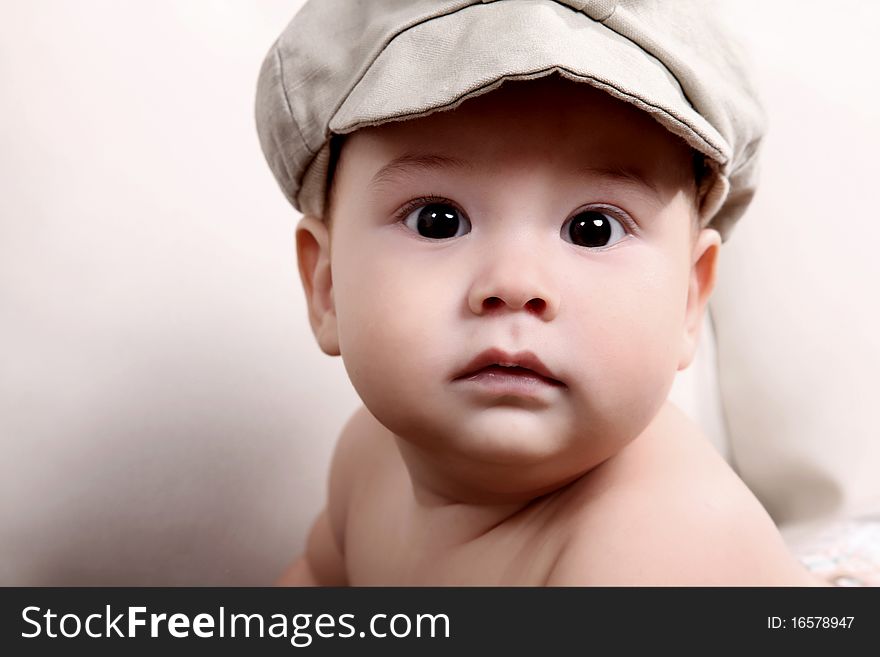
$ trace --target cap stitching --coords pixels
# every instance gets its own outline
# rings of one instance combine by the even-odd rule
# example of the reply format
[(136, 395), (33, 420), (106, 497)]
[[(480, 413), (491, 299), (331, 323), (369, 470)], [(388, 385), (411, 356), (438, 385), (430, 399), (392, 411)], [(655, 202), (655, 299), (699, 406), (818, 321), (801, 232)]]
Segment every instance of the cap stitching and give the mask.
[(629, 41), (637, 47), (656, 59), (669, 73), (677, 82), (687, 102), (695, 111), (702, 116), (702, 113), (697, 110), (688, 93), (686, 87), (682, 83), (678, 76), (673, 72), (662, 58), (657, 56), (649, 47), (640, 43), (629, 36), (622, 33), (607, 23), (615, 14), (618, 6), (616, 3), (611, 13), (606, 17), (600, 21), (604, 26), (611, 30), (616, 34)]
[[(406, 117), (414, 117), (425, 116), (444, 109), (454, 106), (468, 98), (475, 96), (480, 90), (495, 84), (500, 80), (512, 80), (526, 76), (533, 76), (542, 72), (565, 71), (573, 76), (583, 80), (591, 80), (602, 86), (615, 90), (620, 95), (638, 102), (657, 111), (685, 129), (697, 135), (711, 152), (717, 154), (720, 159), (727, 161), (723, 152), (711, 143), (705, 134), (670, 112), (665, 108), (650, 102), (602, 79), (592, 76), (584, 75), (565, 67), (556, 65), (542, 69), (537, 69), (533, 71), (500, 76), (459, 96), (451, 102), (425, 111), (412, 112), (399, 114), (385, 119), (381, 123)], [(347, 134), (365, 125), (376, 125), (369, 122), (361, 122), (347, 128)]]
[(293, 113), (291, 104), (285, 84), (285, 80), (283, 68), (283, 61), (280, 55), (280, 50), (277, 41), (274, 48), (275, 54), (279, 71), (279, 75), (280, 85), (286, 108), (292, 124), (295, 127), (300, 140), (310, 155), (314, 157), (316, 153), (306, 141)]
[(614, 5), (611, 10), (611, 12), (606, 16), (604, 17), (599, 21), (603, 24), (614, 16), (616, 12), (618, 7), (618, 3), (616, 1)]
[(360, 74), (330, 113), (329, 118), (327, 122), (328, 126), (339, 110), (349, 97), (354, 89), (359, 85), (363, 78), (370, 70), (378, 58), (397, 37), (413, 28), (430, 21), (448, 16), (471, 7), (476, 4), (476, 0), (470, 0), (470, 2), (445, 13), (432, 15), (411, 23), (405, 24), (386, 41), (363, 68)]
[(580, 0), (576, 6), (570, 2), (565, 0), (554, 0), (559, 4), (561, 4), (579, 13), (582, 13), (589, 18), (597, 22), (601, 23), (610, 18), (615, 12), (617, 8), (617, 2), (614, 2), (609, 13), (604, 16), (593, 16), (586, 10), (592, 3), (588, 0)]
[[(362, 80), (371, 69), (377, 59), (395, 39), (405, 32), (417, 26), (432, 20), (448, 16), (468, 8), (476, 4), (476, 0), (470, 1), (445, 13), (432, 15), (404, 25), (390, 36), (375, 53), (372, 57), (366, 60), (360, 74), (342, 96), (330, 113), (323, 137), (325, 144), (330, 134), (329, 125), (339, 110)], [(302, 170), (303, 176), (312, 165), (320, 150), (314, 152), (305, 141), (297, 125), (298, 132), (310, 155)], [(292, 112), (285, 88), (285, 99), (288, 104), (288, 110), (293, 118)], [(301, 189), (302, 183), (302, 175), (297, 183)], [(275, 48), (278, 57), (280, 66), (280, 56)]]
[[(403, 27), (389, 38), (370, 60), (354, 83), (344, 95), (330, 114), (329, 124), (349, 97), (354, 89), (358, 86), (378, 58), (390, 45), (399, 36), (417, 26), (437, 19), (444, 18), (460, 11), (471, 8), (477, 2), (471, 2), (446, 13), (433, 15), (407, 25)], [(695, 127), (691, 126), (665, 109), (647, 102), (640, 98), (622, 90), (613, 85), (589, 76), (585, 76), (569, 71), (577, 77), (591, 79), (611, 87), (626, 96), (643, 102), (646, 106), (653, 107), (668, 116), (676, 122), (692, 131), (701, 138), (704, 143), (726, 163), (731, 158), (725, 158), (723, 151), (713, 145), (706, 135)], [(610, 14), (598, 22), (658, 60), (661, 64), (678, 83), (689, 105), (697, 111), (687, 94), (684, 87), (678, 78), (661, 59), (632, 39), (621, 33), (605, 22), (614, 16), (619, 4), (615, 3)], [(579, 11), (559, 0), (553, 0), (558, 4), (564, 5), (591, 20), (595, 20), (583, 11)], [(414, 115), (418, 113), (397, 115), (401, 117)], [(551, 67), (554, 68), (568, 70), (563, 67)], [(310, 154), (314, 157), (315, 153), (310, 150)], [(498, 78), (486, 86), (502, 78)], [(440, 108), (435, 108), (430, 111), (435, 111)], [(447, 107), (453, 103), (442, 106)], [(487, 0), (493, 2), (498, 0)], [(488, 1), (483, 0), (484, 4)]]

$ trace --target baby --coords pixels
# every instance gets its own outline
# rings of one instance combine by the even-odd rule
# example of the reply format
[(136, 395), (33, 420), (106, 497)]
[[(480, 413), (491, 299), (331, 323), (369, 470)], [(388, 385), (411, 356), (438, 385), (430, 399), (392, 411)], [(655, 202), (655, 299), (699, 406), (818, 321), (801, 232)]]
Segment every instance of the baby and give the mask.
[(306, 4), (267, 56), (258, 88), (257, 117), (263, 149), (287, 197), (305, 214), (297, 229), (297, 253), (314, 335), (325, 354), (340, 355), (363, 405), (346, 424), (333, 455), (327, 506), (311, 529), (305, 552), (283, 575), (279, 583), (309, 585), (807, 585), (815, 582), (788, 552), (769, 515), (692, 422), (666, 400), (676, 372), (688, 366), (694, 355), (722, 240), (753, 194), (755, 149), (760, 135), (760, 113), (730, 50), (700, 4), (529, 0), (377, 1), (316, 0)]

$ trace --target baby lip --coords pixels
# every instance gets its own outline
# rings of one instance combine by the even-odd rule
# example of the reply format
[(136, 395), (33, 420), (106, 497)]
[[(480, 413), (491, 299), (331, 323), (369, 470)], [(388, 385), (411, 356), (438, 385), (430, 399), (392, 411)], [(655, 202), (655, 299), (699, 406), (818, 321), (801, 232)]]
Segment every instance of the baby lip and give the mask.
[(492, 348), (481, 353), (469, 363), (455, 379), (462, 379), (476, 374), (487, 367), (498, 366), (514, 368), (515, 367), (522, 368), (533, 372), (552, 385), (564, 386), (563, 382), (555, 378), (554, 374), (550, 371), (536, 355), (528, 351), (523, 351), (511, 354), (496, 348)]

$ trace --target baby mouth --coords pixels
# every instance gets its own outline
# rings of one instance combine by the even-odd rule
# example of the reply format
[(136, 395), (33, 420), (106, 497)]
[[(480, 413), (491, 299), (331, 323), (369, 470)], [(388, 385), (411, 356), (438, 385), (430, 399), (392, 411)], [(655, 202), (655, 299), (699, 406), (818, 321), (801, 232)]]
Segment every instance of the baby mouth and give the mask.
[(560, 381), (544, 376), (528, 368), (517, 366), (489, 365), (463, 377), (465, 380), (482, 381), (490, 382), (495, 381), (502, 383), (508, 382), (512, 383), (517, 382), (527, 383), (532, 380), (536, 383), (545, 384), (555, 386), (564, 386)]
[(515, 387), (545, 385), (556, 387), (565, 387), (564, 383), (554, 377), (553, 373), (544, 365), (539, 358), (530, 352), (521, 352), (514, 354), (509, 354), (499, 349), (490, 349), (483, 352), (473, 359), (459, 376), (454, 380), (475, 381), (497, 386), (511, 385)]

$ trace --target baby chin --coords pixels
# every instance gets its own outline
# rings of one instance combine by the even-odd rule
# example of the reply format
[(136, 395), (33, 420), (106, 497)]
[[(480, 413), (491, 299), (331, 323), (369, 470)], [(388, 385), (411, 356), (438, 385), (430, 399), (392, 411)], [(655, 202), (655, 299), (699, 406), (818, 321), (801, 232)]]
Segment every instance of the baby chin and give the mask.
[(558, 409), (535, 409), (518, 405), (500, 403), (494, 406), (447, 413), (440, 417), (430, 418), (423, 417), (409, 426), (402, 426), (395, 432), (402, 439), (432, 451), (448, 451), (470, 460), (501, 465), (525, 465), (543, 463), (563, 455), (590, 451), (584, 440), (589, 438), (582, 430), (578, 432), (576, 420)]

